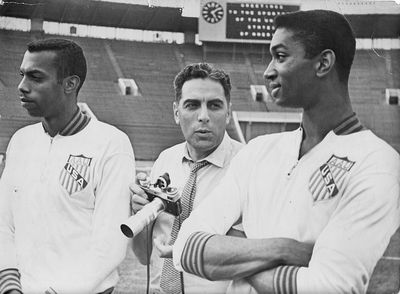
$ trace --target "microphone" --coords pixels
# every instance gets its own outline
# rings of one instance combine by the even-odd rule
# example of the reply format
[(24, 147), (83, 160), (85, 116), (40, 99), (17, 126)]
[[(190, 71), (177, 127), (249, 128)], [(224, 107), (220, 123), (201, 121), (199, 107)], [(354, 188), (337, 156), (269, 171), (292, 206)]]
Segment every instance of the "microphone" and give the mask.
[(158, 177), (157, 181), (152, 185), (145, 174), (141, 173), (136, 176), (139, 180), (139, 185), (147, 195), (150, 202), (147, 204), (139, 211), (120, 226), (122, 232), (127, 238), (132, 238), (138, 234), (148, 225), (157, 218), (160, 213), (164, 211), (173, 215), (178, 216), (181, 212), (180, 196), (177, 189), (173, 187), (169, 187), (170, 179), (168, 172)]
[(148, 225), (157, 218), (160, 212), (164, 210), (165, 208), (163, 201), (159, 198), (154, 198), (154, 200), (146, 205), (139, 211), (134, 215), (130, 217), (127, 221), (120, 226), (122, 232), (127, 238), (132, 238), (138, 234)]

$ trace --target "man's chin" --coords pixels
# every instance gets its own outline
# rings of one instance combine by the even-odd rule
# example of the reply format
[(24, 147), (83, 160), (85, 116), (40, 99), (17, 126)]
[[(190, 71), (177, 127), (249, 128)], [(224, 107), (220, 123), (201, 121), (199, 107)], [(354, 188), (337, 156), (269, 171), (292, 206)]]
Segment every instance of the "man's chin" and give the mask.
[(208, 153), (214, 151), (218, 146), (218, 145), (215, 141), (203, 140), (196, 140), (196, 142), (192, 144), (192, 148), (193, 148), (203, 153)]
[(201, 140), (196, 140), (196, 142), (192, 145), (194, 145), (193, 147), (200, 150), (206, 150), (211, 149), (214, 147), (215, 143), (212, 141), (207, 140), (203, 140), (199, 139)]
[(43, 117), (43, 114), (41, 112), (30, 109), (29, 111), (27, 108), (27, 114), (28, 112), (29, 116), (34, 117)]
[(288, 107), (285, 102), (287, 102), (283, 99), (279, 98), (275, 98), (273, 97), (272, 99), (273, 103), (277, 105), (278, 106), (284, 107)]
[(300, 108), (301, 106), (296, 105), (293, 103), (289, 103), (291, 102), (281, 98), (276, 98), (278, 99), (273, 100), (274, 104), (276, 104), (278, 106), (288, 108)]

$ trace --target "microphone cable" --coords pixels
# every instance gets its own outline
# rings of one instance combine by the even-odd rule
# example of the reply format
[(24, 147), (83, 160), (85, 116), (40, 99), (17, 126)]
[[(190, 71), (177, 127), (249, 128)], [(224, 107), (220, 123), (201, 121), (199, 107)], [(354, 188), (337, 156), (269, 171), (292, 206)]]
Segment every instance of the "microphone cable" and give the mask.
[[(152, 243), (150, 243), (151, 242), (153, 242), (151, 237), (151, 239), (149, 243), (149, 240), (149, 226), (146, 226), (146, 264), (147, 262), (146, 269), (147, 280), (146, 283), (146, 294), (150, 294), (150, 277), (151, 279), (150, 270), (150, 262), (152, 250)], [(179, 272), (180, 276), (180, 280), (181, 290), (182, 290), (181, 294), (185, 294), (184, 280), (183, 273), (182, 271)], [(179, 214), (178, 217), (179, 228), (180, 228), (182, 223), (181, 218), (181, 214)], [(152, 231), (154, 227), (155, 221), (152, 225), (150, 230)]]
[[(147, 277), (146, 282), (146, 294), (150, 294), (150, 262), (152, 249), (152, 245), (149, 241), (149, 226), (146, 226), (146, 259), (147, 257), (146, 264), (146, 273)], [(150, 230), (154, 229), (152, 225)], [(152, 242), (152, 237), (150, 241)]]
[[(182, 294), (185, 294), (184, 287), (184, 282), (183, 271), (180, 271), (180, 279)], [(182, 224), (181, 215), (180, 213), (178, 216), (179, 230), (180, 230)]]

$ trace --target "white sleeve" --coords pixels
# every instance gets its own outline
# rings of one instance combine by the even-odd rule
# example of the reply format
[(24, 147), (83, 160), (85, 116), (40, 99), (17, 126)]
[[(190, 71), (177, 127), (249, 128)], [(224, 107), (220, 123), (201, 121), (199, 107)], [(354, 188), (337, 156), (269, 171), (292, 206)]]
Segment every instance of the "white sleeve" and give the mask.
[[(309, 267), (281, 267), (276, 270), (274, 277), (275, 293), (292, 293), (291, 289), (297, 289), (297, 293), (366, 293), (370, 277), (377, 262), (384, 252), (394, 232), (400, 224), (399, 189), (400, 172), (399, 163), (399, 158), (391, 158), (392, 162), (386, 161), (381, 158), (373, 158), (378, 164), (364, 164), (361, 171), (352, 175), (339, 204), (326, 227), (316, 241)], [(387, 166), (394, 167), (390, 171)]]
[(11, 139), (7, 149), (6, 158), (6, 164), (0, 179), (0, 259), (0, 293), (4, 293), (11, 290), (17, 290), (22, 292), (20, 281), (20, 274), (18, 268), (18, 262), (17, 262), (14, 238), (14, 225), (12, 207), (13, 204), (14, 190), (12, 182), (12, 172), (13, 168), (12, 165), (13, 161), (12, 146), (13, 139)]
[(220, 234), (224, 235), (241, 217), (244, 200), (247, 194), (245, 185), (246, 179), (243, 175), (248, 174), (244, 171), (242, 162), (246, 162), (247, 158), (243, 153), (241, 157), (240, 153), (233, 159), (229, 168), (226, 174), (219, 184), (199, 205), (183, 223), (173, 247), (173, 258), (174, 266), (179, 270), (185, 270), (185, 264), (189, 264), (201, 254), (202, 248), (210, 234)]
[(120, 142), (123, 146), (118, 153), (110, 154), (101, 168), (101, 179), (95, 193), (96, 198), (95, 207), (92, 219), (92, 225), (91, 246), (83, 259), (75, 262), (75, 270), (68, 269), (64, 276), (69, 278), (50, 286), (57, 292), (76, 293), (94, 293), (98, 285), (117, 268), (124, 258), (127, 250), (128, 240), (122, 233), (120, 229), (120, 224), (124, 222), (129, 217), (130, 213), (129, 196), (130, 198), (129, 185), (135, 177), (135, 165), (133, 152), (129, 141), (126, 137), (126, 141)]
[(1, 246), (0, 255), (0, 271), (9, 268), (17, 268), (16, 254), (15, 250), (14, 239), (14, 226), (12, 210), (12, 205), (13, 189), (11, 179), (12, 168), (11, 165), (12, 161), (11, 146), (12, 141), (11, 139), (8, 149), (6, 157), (6, 164), (2, 175), (0, 179), (0, 242)]

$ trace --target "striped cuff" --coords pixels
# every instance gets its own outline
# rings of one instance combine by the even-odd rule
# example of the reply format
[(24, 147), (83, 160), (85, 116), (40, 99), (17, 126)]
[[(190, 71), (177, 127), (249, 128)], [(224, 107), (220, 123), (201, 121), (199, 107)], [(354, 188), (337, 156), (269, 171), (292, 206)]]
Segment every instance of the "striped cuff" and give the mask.
[(57, 294), (57, 293), (53, 288), (49, 287), (45, 292), (45, 294)]
[(274, 293), (277, 294), (296, 294), (297, 292), (297, 274), (299, 267), (295, 266), (280, 266), (276, 268), (273, 279), (273, 283)]
[(204, 272), (203, 259), (203, 255), (204, 249), (206, 242), (214, 235), (209, 233), (201, 232), (196, 232), (191, 234), (187, 241), (184, 247), (181, 258), (181, 265), (184, 270), (189, 273), (199, 276), (203, 278), (208, 279), (208, 278)]
[(3, 294), (7, 292), (7, 291), (16, 290), (20, 291), (22, 294), (22, 290), (20, 282), (20, 274), (18, 270), (13, 268), (9, 268), (11, 269), (7, 269), (0, 271), (0, 294)]

